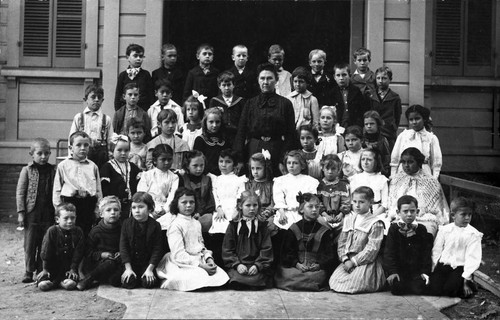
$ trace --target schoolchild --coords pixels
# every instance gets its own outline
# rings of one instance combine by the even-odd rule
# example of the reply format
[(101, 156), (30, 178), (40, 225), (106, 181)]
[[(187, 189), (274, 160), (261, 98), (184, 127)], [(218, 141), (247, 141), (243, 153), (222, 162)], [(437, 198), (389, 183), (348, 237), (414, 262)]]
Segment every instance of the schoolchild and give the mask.
[(338, 242), (338, 253), (341, 263), (333, 273), (329, 281), (330, 287), (334, 291), (342, 293), (354, 293), (375, 292), (381, 290), (384, 286), (386, 280), (382, 264), (382, 258), (379, 254), (384, 234), (384, 224), (380, 219), (380, 215), (374, 215), (371, 211), (371, 207), (374, 197), (373, 191), (368, 187), (363, 186), (356, 189), (352, 194), (352, 212), (344, 218), (342, 230)]
[(238, 289), (259, 289), (272, 286), (271, 267), (273, 260), (273, 251), (270, 233), (267, 225), (267, 221), (259, 221), (258, 217), (262, 208), (258, 195), (251, 191), (245, 191), (241, 194), (238, 204), (238, 220), (230, 222), (225, 234), (222, 246), (222, 256), (224, 264), (230, 278), (229, 283), (231, 288)]
[(371, 51), (366, 48), (362, 47), (356, 50), (353, 54), (353, 58), (356, 69), (352, 75), (351, 80), (354, 85), (359, 88), (364, 96), (368, 98), (376, 92), (376, 76), (374, 72), (369, 69), (369, 65), (371, 61)]
[(132, 196), (131, 213), (131, 217), (125, 220), (122, 226), (120, 240), (120, 256), (122, 264), (121, 286), (126, 289), (132, 289), (138, 286), (149, 289), (158, 285), (158, 277), (155, 269), (164, 254), (162, 242), (163, 238), (161, 230), (160, 224), (152, 218), (150, 216), (155, 209), (153, 198), (147, 192), (138, 192)]
[(161, 50), (161, 54), (162, 66), (152, 72), (152, 82), (153, 84), (160, 80), (166, 80), (171, 83), (172, 93), (172, 98), (175, 102), (180, 103), (183, 101), (182, 97), (184, 85), (185, 77), (185, 73), (182, 69), (178, 64), (178, 55), (177, 48), (172, 43), (167, 43), (162, 46)]
[(235, 76), (231, 73), (226, 71), (220, 74), (217, 78), (218, 86), (220, 90), (221, 94), (211, 99), (209, 105), (210, 108), (218, 108), (222, 114), (222, 121), (225, 127), (225, 138), (227, 142), (227, 146), (232, 146), (238, 129), (238, 125), (245, 101), (243, 98), (238, 96), (233, 93)]
[(85, 132), (77, 131), (70, 136), (69, 143), (70, 156), (58, 164), (54, 181), (52, 200), (54, 207), (64, 202), (74, 204), (76, 208), (76, 225), (82, 229), (85, 236), (87, 236), (93, 225), (99, 212), (97, 205), (98, 201), (102, 198), (102, 192), (98, 167), (91, 161), (87, 159), (87, 156), (90, 145), (90, 137)]
[(155, 147), (160, 144), (167, 144), (172, 148), (174, 153), (171, 168), (175, 170), (181, 169), (185, 152), (189, 151), (189, 147), (185, 141), (174, 134), (177, 127), (178, 121), (177, 114), (171, 109), (165, 109), (160, 111), (157, 117), (157, 121), (158, 125), (161, 130), (161, 134), (154, 138), (154, 139), (147, 143), (147, 148), (148, 150), (146, 158), (146, 166), (148, 170), (153, 168), (152, 152)]
[(424, 226), (415, 221), (417, 215), (419, 211), (417, 199), (409, 195), (404, 195), (398, 199), (398, 212), (399, 219), (391, 224), (387, 236), (384, 249), (384, 254), (383, 265), (392, 294), (396, 295), (413, 294), (419, 295), (423, 294), (429, 282), (429, 277), (432, 265), (431, 254), (433, 242), (432, 235), (428, 233)]
[(342, 162), (342, 169), (344, 177), (348, 178), (362, 171), (360, 166), (360, 162), (362, 147), (362, 137), (363, 139), (362, 129), (358, 126), (351, 126), (346, 129), (345, 134), (345, 142), (348, 150), (346, 150), (338, 154), (338, 155)]
[(382, 135), (380, 129), (384, 125), (384, 120), (380, 116), (377, 111), (371, 110), (364, 113), (364, 119), (363, 136), (362, 147), (365, 148), (377, 149), (379, 152), (381, 157), (385, 175), (388, 176), (390, 175), (390, 152), (389, 143), (386, 137)]
[(202, 135), (202, 120), (204, 117), (204, 106), (198, 99), (191, 95), (185, 100), (183, 107), (183, 111), (186, 121), (186, 123), (181, 127), (180, 132), (182, 135), (182, 139), (187, 142), (189, 149), (193, 150), (194, 143), (196, 138), (197, 137)]
[(256, 217), (260, 221), (267, 221), (274, 213), (274, 204), (272, 195), (273, 183), (272, 165), (270, 161), (270, 153), (266, 150), (262, 150), (262, 153), (256, 153), (251, 156), (248, 163), (248, 179), (245, 183), (245, 190), (254, 192), (259, 198), (261, 205), (261, 209)]
[(325, 65), (327, 61), (326, 54), (323, 50), (319, 49), (313, 49), (309, 54), (309, 65), (311, 69), (312, 76), (312, 80), (308, 88), (311, 93), (317, 98), (319, 107), (320, 108), (326, 105), (331, 100), (328, 96), (330, 88), (331, 88), (333, 79), (333, 75), (325, 69)]
[(123, 99), (125, 100), (125, 104), (115, 112), (113, 119), (113, 126), (115, 133), (120, 134), (127, 134), (127, 124), (131, 119), (135, 119), (144, 123), (147, 129), (145, 133), (145, 142), (151, 140), (151, 122), (146, 111), (139, 107), (138, 103), (139, 93), (139, 86), (135, 83), (127, 83), (123, 88)]
[(470, 198), (459, 197), (452, 200), (450, 207), (453, 223), (448, 224), (440, 228), (435, 239), (432, 251), (432, 263), (433, 271), (430, 277), (430, 294), (432, 295), (468, 298), (478, 291), (472, 277), (473, 273), (478, 269), (481, 263), (482, 255), (482, 250), (481, 241), (483, 234), (469, 224), (476, 206)]
[(110, 117), (102, 112), (101, 107), (104, 100), (104, 90), (99, 86), (92, 84), (85, 89), (85, 94), (83, 100), (85, 104), (85, 108), (82, 113), (76, 114), (74, 118), (70, 129), (69, 136), (77, 131), (81, 131), (85, 132), (90, 136), (91, 142), (88, 155), (88, 159), (94, 162), (99, 168), (108, 161), (108, 144), (113, 132), (112, 122)]
[(275, 89), (276, 94), (286, 97), (292, 92), (292, 82), (291, 73), (284, 69), (283, 70), (283, 65), (285, 56), (285, 52), (283, 48), (278, 44), (274, 44), (269, 47), (268, 54), (268, 62), (274, 65), (277, 71), (278, 76)]
[(157, 268), (158, 275), (163, 281), (160, 288), (166, 289), (184, 291), (191, 291), (206, 287), (219, 287), (225, 284), (229, 279), (228, 275), (221, 268), (215, 264), (211, 251), (206, 249), (203, 240), (200, 222), (193, 217), (197, 211), (197, 206), (196, 197), (194, 191), (184, 188), (179, 188), (176, 192), (169, 211), (176, 217), (168, 230), (168, 243), (171, 251), (164, 256)]
[(43, 238), (41, 254), (43, 265), (43, 270), (37, 276), (37, 286), (42, 291), (48, 291), (56, 287), (60, 287), (66, 290), (72, 290), (76, 288), (77, 282), (79, 280), (78, 267), (84, 256), (85, 244), (85, 238), (81, 228), (76, 225), (75, 221), (77, 216), (75, 206), (70, 203), (62, 203), (57, 205), (55, 212), (56, 222), (57, 224), (50, 227)]
[(44, 235), (49, 227), (54, 224), (54, 208), (51, 195), (54, 181), (55, 170), (55, 166), (48, 162), (51, 153), (49, 141), (44, 138), (36, 138), (31, 144), (29, 153), (32, 158), (31, 162), (21, 170), (18, 181), (16, 191), (16, 199), (18, 219), (18, 226), (24, 230), (25, 273), (22, 280), (23, 283), (29, 283), (34, 281), (33, 278), (34, 272), (40, 272), (42, 269), (42, 261), (40, 257), (42, 242)]
[(283, 243), (283, 248), (281, 254), (281, 263), (277, 269), (275, 277), (276, 286), (281, 289), (288, 290), (320, 291), (328, 289), (328, 280), (335, 267), (338, 263), (335, 250), (333, 232), (328, 228), (317, 221), (320, 214), (321, 201), (316, 194), (308, 193), (303, 194), (299, 193), (297, 199), (300, 205), (298, 210), (303, 219), (291, 225), (286, 232)]
[(110, 144), (110, 149), (113, 153), (113, 159), (109, 160), (100, 170), (101, 185), (103, 196), (108, 196), (112, 195), (117, 197), (120, 201), (121, 207), (120, 221), (122, 221), (129, 217), (130, 213), (130, 203), (132, 196), (137, 190), (137, 186), (139, 178), (140, 169), (133, 163), (128, 160), (130, 149), (130, 143), (128, 137), (123, 135), (116, 135), (112, 137)]
[(207, 110), (206, 109), (202, 123), (202, 135), (196, 137), (193, 147), (193, 150), (201, 151), (206, 157), (206, 168), (205, 166), (206, 173), (210, 173), (217, 176), (220, 175), (219, 160), (219, 156), (222, 150), (227, 149), (229, 145), (225, 138), (225, 132), (226, 128), (223, 119), (223, 114), (219, 108), (211, 108)]
[(318, 161), (316, 161), (317, 157), (317, 147), (320, 143), (318, 130), (314, 127), (309, 124), (307, 125), (303, 125), (299, 127), (298, 132), (299, 138), (302, 148), (299, 152), (300, 152), (306, 161), (308, 166), (308, 173), (310, 176), (319, 180), (321, 177), (321, 169)]
[(120, 278), (122, 271), (119, 244), (120, 246), (121, 225), (120, 218), (122, 209), (120, 203), (121, 201), (115, 196), (104, 196), (99, 203), (99, 208), (101, 219), (97, 225), (93, 227), (86, 241), (86, 255), (84, 259), (83, 268), (86, 274), (84, 278), (78, 282), (77, 289), (83, 291), (93, 286), (97, 283), (104, 283), (108, 282), (114, 286), (121, 286)]
[(319, 126), (319, 113), (318, 100), (313, 96), (311, 92), (307, 90), (308, 86), (312, 81), (312, 74), (304, 67), (297, 67), (292, 74), (293, 91), (286, 97), (291, 100), (294, 108), (296, 129), (303, 125), (309, 124), (316, 128)]
[(145, 124), (141, 121), (132, 118), (127, 124), (127, 134), (129, 138), (130, 142), (130, 146), (129, 161), (133, 163), (143, 171), (146, 171), (146, 166), (147, 146), (144, 142), (144, 140), (146, 129)]
[(191, 95), (193, 90), (206, 97), (209, 101), (218, 94), (217, 81), (217, 77), (220, 71), (212, 65), (214, 57), (214, 48), (209, 44), (205, 43), (197, 47), (196, 57), (199, 62), (199, 64), (188, 72), (185, 84), (183, 97), (186, 99)]
[(258, 85), (256, 80), (257, 76), (254, 71), (247, 65), (249, 57), (248, 48), (244, 45), (240, 44), (233, 47), (232, 52), (232, 60), (234, 61), (234, 65), (231, 69), (227, 70), (234, 75), (233, 85), (234, 83), (234, 94), (245, 99), (249, 99), (252, 98), (258, 94)]
[(126, 49), (126, 57), (129, 64), (126, 70), (125, 70), (119, 74), (116, 87), (114, 103), (115, 111), (119, 110), (124, 104), (125, 97), (122, 96), (125, 91), (125, 86), (129, 83), (136, 83), (140, 95), (137, 98), (137, 104), (143, 111), (147, 111), (150, 105), (154, 102), (153, 93), (153, 84), (151, 76), (149, 72), (141, 67), (145, 57), (144, 54), (145, 51), (143, 47), (137, 44), (129, 44)]
[(173, 100), (171, 99), (172, 95), (172, 91), (171, 84), (165, 80), (158, 80), (155, 84), (155, 95), (157, 99), (155, 103), (151, 105), (147, 112), (152, 125), (151, 132), (151, 136), (155, 137), (161, 133), (161, 130), (157, 121), (157, 117), (161, 110), (168, 109), (172, 109), (176, 113), (178, 121), (178, 128), (176, 128), (176, 132), (177, 130), (184, 125), (184, 117), (182, 112), (182, 108)]
[(378, 112), (384, 122), (384, 123), (379, 129), (382, 135), (386, 137), (389, 143), (390, 150), (391, 150), (396, 140), (398, 127), (399, 127), (401, 115), (402, 113), (401, 100), (398, 94), (391, 90), (389, 87), (393, 74), (391, 69), (385, 66), (377, 69), (376, 72), (376, 91), (373, 92), (370, 99), (371, 109)]
[(319, 144), (317, 148), (316, 158), (316, 162), (320, 161), (324, 155), (331, 154), (337, 154), (343, 152), (345, 149), (345, 143), (344, 138), (341, 134), (346, 130), (342, 127), (340, 127), (337, 121), (336, 108), (332, 106), (324, 106), (320, 109), (319, 116)]

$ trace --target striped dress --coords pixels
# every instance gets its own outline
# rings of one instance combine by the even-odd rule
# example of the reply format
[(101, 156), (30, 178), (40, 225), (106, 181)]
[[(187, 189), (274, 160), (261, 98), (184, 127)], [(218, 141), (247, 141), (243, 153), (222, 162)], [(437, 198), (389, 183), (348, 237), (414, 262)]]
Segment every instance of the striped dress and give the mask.
[(348, 293), (352, 293), (375, 292), (383, 288), (386, 280), (380, 257), (378, 255), (382, 243), (384, 232), (384, 223), (380, 220), (380, 216), (374, 216), (370, 213), (360, 216), (354, 213), (345, 216), (342, 232), (338, 241), (338, 254), (341, 262), (348, 258), (352, 260), (356, 267), (349, 273), (344, 270), (343, 264), (339, 265), (330, 278), (329, 283), (331, 289), (337, 292)]

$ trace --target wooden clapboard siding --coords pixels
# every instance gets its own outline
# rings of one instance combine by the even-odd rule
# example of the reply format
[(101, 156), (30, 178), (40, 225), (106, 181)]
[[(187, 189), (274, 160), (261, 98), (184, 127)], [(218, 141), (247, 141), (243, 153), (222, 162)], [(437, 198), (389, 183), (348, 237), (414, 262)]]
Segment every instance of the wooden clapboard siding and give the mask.
[(409, 82), (409, 65), (408, 63), (396, 62), (388, 62), (384, 64), (391, 69), (393, 73), (393, 77), (392, 81), (393, 83), (406, 84)]
[(120, 5), (120, 13), (123, 14), (130, 14), (145, 13), (146, 9), (146, 1), (126, 0), (121, 0)]
[[(145, 47), (146, 37), (146, 31), (145, 27), (146, 19), (146, 1), (125, 0), (121, 0), (120, 5), (119, 41), (118, 52), (119, 56), (118, 67), (118, 72), (122, 71), (128, 67), (128, 62), (126, 59), (126, 48), (131, 43), (136, 43), (144, 47)], [(145, 52), (146, 56), (147, 56), (153, 53)], [(147, 70), (151, 72), (153, 70)]]
[[(7, 60), (7, 33), (8, 13), (8, 5), (9, 1), (2, 1), (0, 4), (0, 71), (1, 73), (2, 66), (6, 64)], [(5, 140), (5, 121), (7, 104), (6, 101), (6, 81), (4, 77), (0, 77), (0, 140)]]
[(98, 47), (97, 62), (97, 66), (102, 68), (103, 64), (103, 53), (104, 31), (104, 2), (103, 0), (99, 0), (98, 22)]
[(401, 20), (388, 20), (386, 15), (385, 28), (385, 37), (386, 41), (389, 40), (395, 41), (400, 40), (407, 41), (410, 36), (410, 23), (409, 19)]
[(385, 18), (388, 19), (409, 19), (410, 17), (410, 7), (408, 3), (410, 1), (392, 0), (385, 0)]

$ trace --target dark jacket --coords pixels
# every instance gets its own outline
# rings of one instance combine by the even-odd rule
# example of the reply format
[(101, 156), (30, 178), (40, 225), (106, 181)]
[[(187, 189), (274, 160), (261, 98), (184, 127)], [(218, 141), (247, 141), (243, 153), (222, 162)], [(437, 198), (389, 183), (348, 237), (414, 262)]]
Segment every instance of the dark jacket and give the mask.
[(126, 70), (120, 73), (118, 77), (117, 82), (115, 93), (115, 98), (114, 103), (115, 111), (119, 109), (125, 102), (122, 97), (124, 93), (123, 90), (124, 86), (129, 83), (137, 83), (139, 90), (139, 100), (138, 105), (146, 112), (155, 101), (154, 96), (154, 88), (150, 73), (148, 71), (141, 68), (141, 69), (134, 79), (132, 81), (128, 76)]
[(384, 125), (380, 129), (381, 133), (390, 141), (395, 141), (397, 137), (397, 131), (399, 126), (402, 113), (401, 100), (399, 95), (390, 89), (389, 90), (382, 101), (377, 93), (373, 93), (370, 98), (371, 109), (378, 112), (384, 121)]
[(149, 258), (148, 261), (134, 261), (136, 253), (133, 252), (136, 241), (136, 227), (139, 222), (132, 217), (130, 217), (124, 221), (121, 232), (120, 245), (120, 256), (123, 264), (130, 263), (133, 265), (147, 265), (151, 264), (157, 266), (163, 255), (162, 233), (160, 224), (157, 221), (150, 217), (149, 216), (146, 222), (146, 239), (145, 248), (147, 248), (145, 255)]
[[(120, 134), (125, 134), (125, 127), (126, 123), (125, 119), (126, 111), (126, 105), (124, 105), (116, 111), (113, 118), (113, 128), (115, 133)], [(151, 139), (151, 122), (147, 112), (140, 108), (137, 108), (137, 120), (142, 121), (146, 128), (144, 142), (149, 142)]]
[(181, 105), (183, 101), (183, 92), (185, 81), (185, 72), (181, 68), (176, 66), (172, 69), (168, 69), (163, 66), (152, 72), (152, 77), (153, 89), (155, 86), (156, 81), (164, 79), (168, 80), (170, 82), (172, 89), (172, 100), (178, 104)]
[(238, 96), (247, 99), (253, 98), (254, 96), (258, 95), (259, 91), (257, 80), (257, 76), (255, 72), (247, 66), (245, 68), (241, 74), (237, 70), (236, 66), (231, 67), (233, 68), (226, 70), (230, 72), (235, 76), (233, 81), (234, 86), (233, 93)]
[(331, 89), (330, 94), (331, 101), (327, 104), (336, 106), (337, 118), (338, 123), (345, 128), (356, 124), (362, 128), (364, 124), (363, 116), (365, 112), (369, 110), (369, 103), (358, 88), (351, 83), (348, 84), (347, 90), (348, 116), (344, 118), (344, 114), (346, 111), (346, 107), (344, 101), (342, 92), (339, 86), (335, 83)]
[(219, 74), (219, 70), (212, 66), (208, 69), (210, 70), (206, 75), (202, 69), (199, 65), (192, 69), (188, 72), (184, 88), (184, 92), (183, 97), (185, 101), (192, 94), (192, 90), (197, 91), (200, 95), (204, 95), (206, 98), (205, 102), (207, 105), (211, 98), (217, 96), (218, 92), (217, 77)]
[(97, 225), (93, 227), (88, 236), (87, 241), (86, 250), (87, 256), (91, 261), (96, 262), (101, 260), (101, 254), (104, 252), (109, 252), (114, 254), (120, 251), (119, 244), (120, 246), (121, 224), (117, 222), (115, 225), (109, 226), (106, 225), (102, 219)]
[[(34, 209), (36, 201), (38, 190), (39, 174), (37, 169), (35, 166), (33, 161), (30, 161), (27, 166), (23, 167), (20, 173), (18, 182), (16, 190), (16, 195), (17, 213), (30, 213)], [(56, 166), (48, 164), (51, 168), (50, 184), (50, 192), (52, 192), (53, 183), (54, 179)]]
[(218, 96), (211, 99), (209, 106), (210, 108), (217, 107), (221, 109), (222, 113), (222, 120), (224, 124), (226, 132), (225, 132), (227, 140), (229, 140), (229, 145), (231, 145), (237, 132), (239, 122), (243, 108), (246, 100), (241, 97), (234, 95), (230, 106), (227, 105), (222, 95), (218, 95)]
[(332, 100), (327, 96), (332, 92), (330, 92), (332, 87), (335, 82), (332, 75), (324, 70), (321, 76), (318, 81), (315, 80), (313, 74), (313, 79), (307, 89), (313, 94), (313, 96), (317, 98), (319, 107), (320, 108), (328, 104)]

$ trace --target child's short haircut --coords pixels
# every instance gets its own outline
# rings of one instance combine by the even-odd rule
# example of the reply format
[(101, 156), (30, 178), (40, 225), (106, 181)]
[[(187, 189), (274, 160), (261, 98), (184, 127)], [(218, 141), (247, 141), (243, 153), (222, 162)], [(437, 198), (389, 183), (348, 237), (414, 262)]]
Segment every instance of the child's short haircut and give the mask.
[(165, 51), (172, 50), (176, 50), (177, 52), (177, 49), (174, 44), (168, 43), (164, 44), (163, 43), (161, 50), (161, 54), (163, 55), (167, 52)]
[(301, 174), (308, 174), (308, 166), (306, 161), (303, 155), (302, 154), (299, 150), (291, 150), (286, 153), (283, 159), (283, 163), (285, 168), (285, 170), (288, 174), (287, 163), (287, 161), (288, 157), (292, 157), (297, 158), (301, 166)]
[(77, 137), (81, 137), (89, 139), (90, 142), (90, 137), (86, 132), (82, 131), (77, 131), (72, 134), (71, 135), (69, 139), (69, 144), (72, 145), (73, 145), (73, 143), (76, 138)]
[(300, 191), (299, 193), (296, 197), (297, 202), (299, 202), (299, 206), (298, 213), (301, 215), (303, 215), (303, 210), (306, 203), (307, 202), (311, 202), (309, 201), (315, 200), (319, 203), (321, 202), (318, 196), (318, 195), (311, 193), (306, 193), (302, 194)]
[(361, 194), (365, 195), (366, 199), (370, 201), (373, 201), (374, 199), (374, 194), (373, 190), (369, 187), (365, 186), (360, 186), (353, 191), (352, 195), (357, 194)]
[(315, 55), (319, 55), (326, 63), (326, 55), (325, 51), (324, 51), (320, 49), (313, 49), (315, 50), (311, 50), (309, 54), (309, 61), (311, 61), (313, 56)]
[(126, 49), (126, 56), (130, 56), (133, 50), (134, 51), (140, 54), (140, 53), (144, 54), (145, 50), (143, 49), (145, 48), (140, 45), (132, 43), (133, 44), (129, 44)]
[(34, 139), (30, 147), (30, 149), (29, 154), (32, 155), (37, 147), (42, 148), (48, 148), (50, 151), (50, 143), (47, 139), (39, 137)]
[(257, 67), (257, 72), (258, 76), (262, 71), (268, 71), (272, 72), (275, 76), (276, 80), (278, 80), (278, 75), (277, 70), (275, 65), (268, 62), (261, 64)]
[(237, 49), (246, 49), (248, 52), (248, 48), (245, 45), (241, 44), (237, 44), (239, 45), (235, 45), (232, 50), (233, 55), (235, 53), (233, 52)]
[(170, 81), (166, 79), (160, 79), (156, 81), (155, 80), (154, 88), (155, 90), (159, 90), (161, 87), (165, 87), (167, 92), (171, 94), (173, 92), (172, 87), (172, 85)]
[(58, 205), (57, 206), (55, 212), (55, 216), (58, 217), (60, 216), (60, 212), (64, 210), (64, 211), (71, 212), (75, 212), (76, 214), (76, 209), (75, 205), (71, 203), (66, 203), (64, 202)]
[(173, 215), (177, 215), (179, 212), (179, 208), (178, 203), (179, 199), (183, 196), (193, 196), (195, 200), (195, 210), (194, 210), (192, 215), (193, 215), (199, 211), (198, 208), (198, 202), (196, 198), (196, 194), (195, 191), (184, 187), (179, 187), (176, 191), (174, 195), (174, 197), (170, 205), (170, 213)]
[(283, 48), (278, 44), (274, 44), (269, 47), (268, 54), (269, 58), (272, 54), (280, 54), (285, 55), (285, 52)]
[(217, 107), (212, 107), (205, 111), (205, 113), (202, 120), (202, 133), (205, 135), (209, 134), (208, 133), (208, 128), (207, 124), (208, 116), (212, 114), (219, 116), (221, 123), (220, 128), (218, 133), (220, 134), (224, 132), (225, 132), (225, 125), (223, 120), (222, 111)]
[(392, 81), (392, 78), (393, 74), (391, 69), (390, 68), (386, 66), (383, 66), (376, 69), (375, 75), (380, 74), (378, 73), (383, 74), (383, 73), (387, 74), (388, 78)]
[(204, 115), (204, 110), (203, 106), (199, 100), (192, 95), (185, 100), (185, 101), (182, 108), (184, 119), (188, 119), (187, 116), (186, 107), (188, 103), (192, 104), (196, 104), (198, 111), (198, 117), (201, 119), (203, 119)]
[(365, 112), (363, 116), (363, 119), (371, 118), (374, 119), (377, 124), (377, 126), (380, 133), (380, 129), (384, 124), (384, 120), (383, 120), (378, 112), (373, 110), (372, 110)]
[(211, 45), (207, 43), (202, 43), (204, 44), (199, 45), (197, 49), (196, 56), (199, 56), (202, 50), (208, 50), (215, 54), (214, 47)]
[(404, 195), (400, 197), (397, 202), (397, 209), (400, 210), (402, 205), (409, 205), (413, 203), (417, 209), (418, 207), (418, 200), (414, 197), (410, 195)]
[(455, 198), (451, 201), (450, 206), (450, 210), (452, 214), (454, 214), (461, 208), (468, 208), (472, 210), (473, 213), (475, 209), (475, 203), (471, 199), (464, 197), (460, 196), (460, 197)]
[(172, 109), (164, 109), (160, 111), (157, 117), (157, 121), (161, 124), (164, 120), (176, 122), (177, 124), (178, 120), (177, 115)]
[(234, 164), (237, 164), (238, 160), (238, 153), (235, 151), (229, 148), (227, 149), (225, 149), (220, 152), (219, 157), (222, 158), (228, 157), (229, 158), (233, 161)]
[(91, 84), (87, 86), (84, 93), (84, 100), (86, 100), (87, 99), (89, 94), (93, 92), (94, 92), (94, 94), (100, 98), (103, 98), (104, 96), (104, 89), (100, 86), (95, 84)]
[(248, 162), (248, 176), (251, 181), (253, 179), (251, 171), (251, 161), (259, 162), (263, 165), (265, 174), (265, 177), (264, 177), (266, 181), (272, 181), (274, 176), (273, 177), (272, 165), (270, 159), (266, 159), (264, 155), (265, 154), (258, 152), (260, 153), (256, 153), (251, 156)]
[(368, 61), (371, 61), (371, 51), (369, 49), (362, 47), (361, 47), (356, 50), (355, 50), (353, 54), (353, 58), (356, 59), (358, 56), (367, 54)]
[(111, 204), (117, 204), (117, 205), (120, 211), (121, 209), (121, 205), (120, 201), (117, 196), (111, 195), (110, 196), (106, 196), (102, 198), (99, 202), (98, 206), (101, 214), (105, 207), (106, 207)]
[(322, 169), (327, 169), (336, 168), (338, 171), (342, 166), (342, 162), (340, 158), (339, 158), (337, 154), (325, 154), (320, 161), (320, 165)]
[(186, 151), (183, 158), (183, 162), (182, 167), (188, 174), (189, 170), (189, 167), (191, 160), (198, 157), (202, 157), (204, 160), (205, 166), (206, 164), (206, 158), (204, 154), (201, 151), (197, 150)]
[(230, 82), (234, 84), (234, 79), (235, 77), (233, 73), (229, 71), (225, 71), (218, 75), (217, 79), (217, 83), (220, 87), (221, 82)]
[(308, 84), (310, 84), (312, 81), (312, 75), (310, 71), (307, 68), (300, 66), (296, 68), (295, 68), (292, 73), (292, 80), (296, 78), (296, 77), (303, 80)]
[(154, 211), (155, 207), (155, 204), (153, 198), (150, 194), (146, 192), (138, 191), (132, 197), (131, 202), (134, 203), (138, 203), (142, 202), (146, 204), (149, 211)]
[(135, 89), (139, 90), (139, 87), (137, 83), (133, 82), (131, 83), (127, 83), (123, 88), (123, 94), (126, 94), (127, 90)]
[(237, 200), (237, 208), (238, 216), (240, 220), (243, 215), (241, 206), (249, 199), (256, 199), (256, 200), (258, 204), (258, 213), (260, 213), (262, 206), (260, 198), (253, 190), (246, 190), (242, 192), (240, 196)]
[(174, 152), (171, 146), (167, 144), (159, 144), (153, 148), (152, 155), (153, 162), (156, 162), (157, 158), (164, 154), (173, 158)]
[(137, 129), (142, 128), (145, 134), (147, 130), (144, 122), (135, 118), (130, 118), (126, 123), (127, 132), (129, 132), (130, 129)]
[(335, 70), (340, 69), (346, 69), (349, 76), (351, 74), (350, 65), (347, 63), (343, 63), (343, 62), (341, 63), (337, 63), (335, 64), (333, 70), (335, 74)]
[[(384, 169), (381, 155), (379, 149), (377, 148), (367, 147), (369, 148), (364, 149), (361, 151), (362, 153), (367, 152), (371, 152), (374, 156), (374, 161), (375, 161), (374, 165), (373, 172), (380, 172), (385, 175), (385, 171)], [(360, 158), (359, 168), (362, 168), (361, 164), (362, 160), (361, 162), (362, 154)]]
[(354, 135), (360, 139), (364, 138), (363, 137), (363, 132), (362, 128), (356, 125), (352, 125), (354, 126), (349, 126), (345, 131), (344, 137), (345, 135), (345, 137), (350, 134)]
[(313, 136), (316, 142), (314, 143), (317, 145), (319, 145), (320, 141), (319, 140), (319, 133), (316, 127), (313, 126), (309, 124), (305, 124), (307, 125), (301, 125), (297, 131), (299, 136), (300, 136), (301, 131), (305, 131), (310, 132)]

